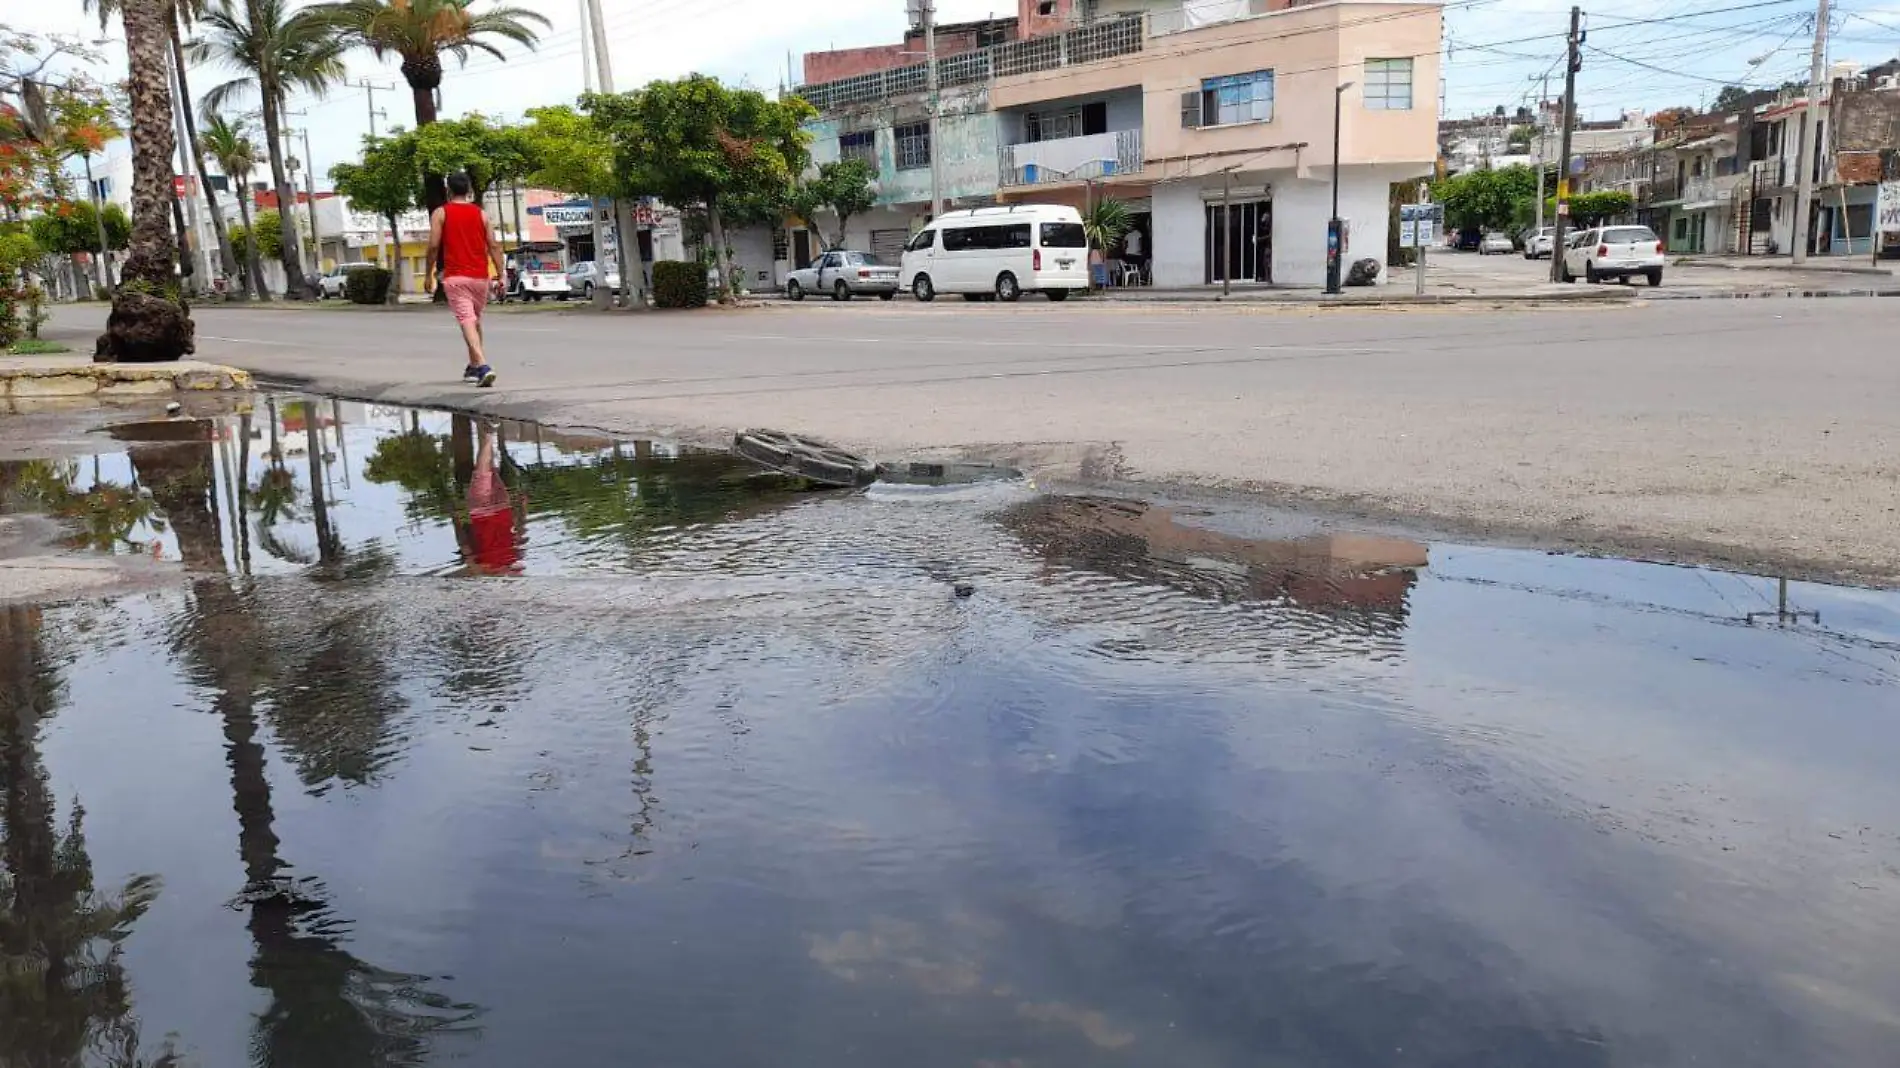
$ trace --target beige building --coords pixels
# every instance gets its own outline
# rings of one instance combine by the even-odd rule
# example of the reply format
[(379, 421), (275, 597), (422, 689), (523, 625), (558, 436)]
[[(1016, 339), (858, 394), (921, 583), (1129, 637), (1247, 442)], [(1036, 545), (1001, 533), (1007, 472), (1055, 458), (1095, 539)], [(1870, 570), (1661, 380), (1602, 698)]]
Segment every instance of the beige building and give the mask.
[(1335, 104), (1339, 105), (1339, 210), (1350, 226), (1347, 256), (1384, 258), (1390, 183), (1430, 175), (1436, 155), (1441, 8), (1435, 3), (1334, 0), (1290, 6), (1283, 0), (1105, 0), (1081, 6), (1066, 0), (1022, 0), (1055, 29), (939, 61), (945, 103), (936, 145), (919, 142), (927, 130), (920, 65), (876, 71), (798, 90), (824, 112), (813, 128), (816, 160), (859, 154), (879, 168), (881, 210), (862, 220), (870, 236), (904, 233), (927, 217), (930, 155), (938, 152), (946, 198), (960, 206), (1001, 202), (1085, 203), (1106, 195), (1123, 199), (1138, 213), (1139, 255), (1152, 285), (1186, 286), (1235, 281), (1316, 285), (1324, 278), (1327, 222), (1332, 204)]

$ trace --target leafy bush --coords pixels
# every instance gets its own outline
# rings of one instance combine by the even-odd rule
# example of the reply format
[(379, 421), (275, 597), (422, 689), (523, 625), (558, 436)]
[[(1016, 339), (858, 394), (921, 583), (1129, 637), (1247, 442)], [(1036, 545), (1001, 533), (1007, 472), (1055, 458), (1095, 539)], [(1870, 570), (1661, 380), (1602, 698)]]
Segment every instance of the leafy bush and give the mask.
[(356, 267), (349, 271), (345, 279), (344, 294), (351, 303), (362, 305), (379, 305), (385, 303), (391, 285), (392, 275), (388, 269), (378, 266)]
[(653, 264), (653, 285), (656, 306), (662, 308), (703, 308), (708, 302), (708, 289), (705, 267), (695, 262), (659, 261)]
[(266, 260), (275, 260), (281, 258), (282, 250), (281, 217), (276, 209), (266, 209), (255, 213), (250, 235), (255, 241), (260, 257)]

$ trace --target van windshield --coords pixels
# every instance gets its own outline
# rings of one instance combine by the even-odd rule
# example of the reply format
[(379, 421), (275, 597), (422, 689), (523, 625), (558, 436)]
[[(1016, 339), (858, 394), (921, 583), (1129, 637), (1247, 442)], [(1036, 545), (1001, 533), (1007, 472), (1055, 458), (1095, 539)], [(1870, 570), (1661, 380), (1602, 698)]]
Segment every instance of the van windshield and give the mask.
[(1086, 248), (1086, 240), (1083, 226), (1079, 223), (1042, 223), (1040, 227), (1040, 243), (1043, 248)]

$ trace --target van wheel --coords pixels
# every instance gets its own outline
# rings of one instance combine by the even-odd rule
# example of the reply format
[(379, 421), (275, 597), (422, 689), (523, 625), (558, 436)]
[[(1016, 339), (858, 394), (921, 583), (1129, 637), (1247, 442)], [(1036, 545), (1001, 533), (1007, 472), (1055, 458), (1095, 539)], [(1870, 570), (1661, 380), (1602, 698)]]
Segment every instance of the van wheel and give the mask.
[(1021, 293), (1019, 285), (1014, 275), (1008, 271), (998, 275), (995, 285), (995, 298), (1004, 302), (1013, 302), (1019, 299)]
[(796, 302), (804, 300), (805, 292), (802, 286), (796, 279), (787, 281), (787, 290), (786, 294), (789, 300)]
[(911, 288), (914, 299), (927, 303), (933, 301), (936, 294), (932, 283), (928, 275), (920, 274), (915, 277)]
[(1059, 302), (1065, 300), (1069, 295), (1069, 290), (1065, 289), (1053, 289), (1044, 291), (1046, 298), (1053, 302)]

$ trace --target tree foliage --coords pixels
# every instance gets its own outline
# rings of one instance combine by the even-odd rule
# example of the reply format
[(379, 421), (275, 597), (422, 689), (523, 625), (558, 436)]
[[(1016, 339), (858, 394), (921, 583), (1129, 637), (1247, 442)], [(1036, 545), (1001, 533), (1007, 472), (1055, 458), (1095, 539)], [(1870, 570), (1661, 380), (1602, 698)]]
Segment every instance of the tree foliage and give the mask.
[(1724, 85), (1716, 95), (1711, 106), (1712, 111), (1720, 112), (1735, 109), (1744, 105), (1750, 95), (1750, 91), (1741, 85)]
[(620, 192), (613, 168), (614, 145), (606, 129), (591, 116), (565, 105), (532, 109), (527, 112), (528, 123), (521, 131), (534, 167), (523, 179), (531, 185), (584, 196), (612, 196)]
[(1604, 190), (1574, 194), (1569, 199), (1571, 215), (1574, 225), (1589, 226), (1605, 222), (1632, 210), (1635, 201), (1630, 193), (1618, 190)]
[(260, 254), (267, 258), (279, 258), (283, 253), (282, 238), (282, 223), (280, 213), (275, 209), (265, 209), (256, 212), (252, 225), (252, 234)]
[(731, 275), (724, 246), (724, 210), (727, 205), (784, 203), (790, 196), (794, 177), (807, 167), (809, 135), (800, 127), (817, 112), (797, 97), (774, 101), (755, 90), (727, 87), (714, 78), (697, 74), (673, 82), (656, 81), (639, 90), (621, 95), (588, 95), (581, 104), (609, 132), (614, 148), (614, 170), (623, 176), (626, 193), (655, 196), (678, 207), (703, 206), (707, 211), (726, 293), (730, 293)]
[[(864, 160), (849, 158), (819, 165), (816, 175), (801, 181), (791, 193), (789, 208), (818, 233), (825, 248), (841, 248), (847, 244), (846, 230), (849, 218), (871, 210), (876, 201), (875, 171)], [(836, 220), (836, 231), (828, 235), (818, 220), (820, 212), (829, 212)]]
[(416, 159), (414, 138), (399, 131), (391, 137), (365, 137), (362, 158), (359, 163), (338, 163), (329, 172), (337, 192), (348, 199), (353, 209), (374, 214), (380, 218), (398, 216), (417, 207), (422, 192), (421, 175)]
[(536, 170), (535, 148), (530, 138), (518, 127), (497, 125), (478, 113), (460, 119), (436, 121), (400, 136), (410, 143), (414, 161), (422, 174), (447, 174), (459, 171), (468, 173), (478, 201), (495, 182), (524, 178)]
[(1518, 216), (1520, 204), (1534, 203), (1537, 184), (1536, 170), (1528, 166), (1517, 165), (1493, 170), (1475, 170), (1444, 179), (1434, 184), (1433, 199), (1444, 205), (1447, 227), (1454, 229), (1504, 229), (1510, 227)]
[(124, 251), (128, 246), (131, 228), (129, 217), (118, 204), (107, 203), (102, 213), (89, 201), (70, 201), (51, 205), (46, 212), (31, 220), (30, 227), (35, 241), (42, 252), (64, 255), (82, 252), (96, 254), (101, 251), (99, 243), (99, 223), (103, 214), (107, 245), (112, 251)]

